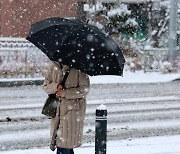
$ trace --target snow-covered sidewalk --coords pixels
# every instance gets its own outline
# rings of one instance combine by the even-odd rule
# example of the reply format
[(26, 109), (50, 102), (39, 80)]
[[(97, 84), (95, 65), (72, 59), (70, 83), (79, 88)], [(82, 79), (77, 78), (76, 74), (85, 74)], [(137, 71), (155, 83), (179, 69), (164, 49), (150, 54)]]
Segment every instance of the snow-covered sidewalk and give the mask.
[[(111, 141), (107, 143), (107, 154), (117, 153), (117, 152), (121, 154), (180, 154), (180, 135), (176, 135), (176, 136), (155, 137), (143, 138), (135, 139), (131, 139), (119, 141)], [(0, 152), (0, 154), (46, 154), (55, 154), (55, 152), (50, 151), (47, 146), (46, 148), (36, 149), (18, 150), (12, 151)], [(92, 144), (86, 144), (84, 145), (80, 148), (75, 149), (75, 154), (94, 154), (95, 152), (95, 150), (94, 143)]]
[(133, 72), (125, 71), (123, 77), (117, 76), (98, 76), (90, 77), (91, 83), (94, 84), (98, 84), (115, 83), (150, 83), (165, 82), (174, 81), (172, 80), (180, 79), (180, 73), (177, 73), (163, 74), (159, 72), (150, 72), (144, 73), (143, 71), (139, 71)]
[[(150, 83), (165, 82), (174, 81), (172, 80), (180, 79), (180, 73), (171, 73), (163, 74), (159, 72), (149, 72), (145, 73), (142, 71), (131, 72), (129, 71), (125, 71), (123, 77), (119, 76), (106, 75), (100, 76), (94, 76), (90, 77), (91, 84), (100, 84), (117, 83)], [(3, 78), (0, 78), (0, 82), (14, 82), (27, 81), (31, 81), (44, 80), (44, 78), (11, 78), (7, 79)]]

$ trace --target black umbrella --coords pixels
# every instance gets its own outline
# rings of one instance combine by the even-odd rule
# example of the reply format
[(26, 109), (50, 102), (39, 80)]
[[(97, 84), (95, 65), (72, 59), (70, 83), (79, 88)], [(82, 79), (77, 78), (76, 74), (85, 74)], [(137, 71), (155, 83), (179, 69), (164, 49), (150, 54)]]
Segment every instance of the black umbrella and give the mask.
[(36, 23), (32, 25), (28, 36), (26, 39), (33, 43), (37, 47), (41, 50), (47, 55), (50, 60), (60, 62), (69, 66), (80, 70), (92, 76), (95, 75), (122, 75), (125, 61), (120, 49), (113, 39), (101, 32), (96, 26), (88, 25), (78, 19), (70, 20), (62, 18), (49, 18)]

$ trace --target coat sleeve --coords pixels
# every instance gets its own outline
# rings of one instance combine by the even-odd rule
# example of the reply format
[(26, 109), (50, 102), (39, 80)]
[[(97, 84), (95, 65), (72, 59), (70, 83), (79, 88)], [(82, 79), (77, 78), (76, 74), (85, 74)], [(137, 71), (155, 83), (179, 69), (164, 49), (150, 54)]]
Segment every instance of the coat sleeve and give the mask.
[(45, 79), (43, 85), (43, 90), (48, 94), (55, 94), (57, 90), (57, 87), (58, 83), (53, 82), (52, 77), (53, 72), (54, 74), (53, 70), (54, 68), (52, 67), (54, 67), (52, 63), (48, 69), (47, 74), (46, 72)]
[(61, 97), (65, 97), (67, 99), (73, 99), (86, 98), (87, 93), (88, 94), (90, 87), (90, 83), (89, 76), (84, 73), (80, 72), (79, 73), (79, 86), (76, 88), (68, 88), (63, 90)]

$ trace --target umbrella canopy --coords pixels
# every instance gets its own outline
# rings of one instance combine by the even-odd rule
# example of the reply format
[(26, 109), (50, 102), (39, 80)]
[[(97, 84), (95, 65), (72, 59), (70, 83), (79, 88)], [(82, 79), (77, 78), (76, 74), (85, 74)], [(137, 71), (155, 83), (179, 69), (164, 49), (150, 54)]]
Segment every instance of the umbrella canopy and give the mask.
[(47, 55), (50, 60), (60, 62), (69, 66), (80, 70), (86, 73), (91, 76), (98, 75), (122, 75), (125, 61), (120, 49), (113, 39), (107, 36), (96, 27), (91, 25), (87, 25), (83, 22), (77, 19), (70, 20), (62, 18), (50, 18), (43, 20), (32, 25), (29, 34), (26, 39), (33, 43), (37, 47), (41, 50)]

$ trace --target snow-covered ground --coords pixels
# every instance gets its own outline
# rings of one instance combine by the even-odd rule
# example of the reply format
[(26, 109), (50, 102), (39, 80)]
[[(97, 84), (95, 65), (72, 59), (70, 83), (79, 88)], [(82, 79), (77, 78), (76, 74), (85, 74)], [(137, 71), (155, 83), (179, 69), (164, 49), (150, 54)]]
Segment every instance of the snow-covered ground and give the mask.
[[(135, 139), (131, 139), (119, 141), (111, 141), (107, 143), (107, 154), (117, 153), (126, 154), (180, 154), (180, 135), (176, 135), (176, 136), (155, 137), (143, 138)], [(0, 152), (2, 154), (54, 154), (55, 152), (50, 151), (46, 146), (45, 148), (37, 149), (18, 150), (5, 152)], [(75, 149), (75, 154), (91, 154), (95, 153), (95, 149), (93, 144), (86, 144), (79, 148)]]
[(90, 77), (91, 79), (91, 83), (93, 84), (97, 84), (102, 83), (100, 84), (113, 83), (149, 83), (164, 82), (168, 82), (176, 79), (180, 79), (180, 73), (163, 74), (159, 72), (149, 72), (145, 73), (142, 71), (131, 72), (129, 71), (125, 71), (123, 77), (115, 76), (98, 76)]
[[(114, 140), (108, 141), (107, 146), (107, 154), (111, 154), (116, 152), (123, 154), (180, 154), (180, 135), (176, 135), (165, 136), (149, 137), (145, 137)], [(156, 96), (150, 96), (149, 94), (145, 97), (136, 96), (138, 98), (132, 98), (128, 96), (128, 98), (119, 96), (116, 99), (113, 94), (110, 99), (106, 98), (101, 99), (101, 97), (95, 99), (89, 98), (88, 104), (92, 106), (98, 103), (103, 103), (107, 105), (109, 111), (113, 112), (120, 111), (133, 110), (131, 111), (139, 110), (146, 111), (144, 110), (153, 111), (158, 109), (173, 108), (179, 108), (179, 104), (178, 102), (180, 99), (179, 95), (180, 93), (180, 88), (178, 94), (178, 95), (166, 96), (166, 93), (163, 93), (161, 97), (160, 93)], [(112, 76), (100, 76), (90, 77), (91, 84), (97, 84), (120, 83), (148, 83), (169, 82), (180, 78), (180, 73), (173, 74), (163, 74), (155, 72), (151, 73), (144, 73), (141, 71), (134, 72), (124, 72), (124, 77)], [(42, 104), (41, 104), (43, 97), (39, 98), (33, 98), (34, 102), (41, 102), (30, 104), (27, 102), (33, 100), (25, 96), (30, 94), (27, 94), (25, 89), (24, 93), (25, 100), (22, 98), (16, 99), (19, 104), (14, 104), (14, 99), (12, 98), (18, 95), (21, 96), (21, 94), (17, 94), (24, 89), (22, 87), (18, 92), (18, 87), (14, 89), (12, 94), (10, 90), (8, 94), (4, 89), (2, 89), (1, 98), (0, 109), (4, 112), (0, 114), (6, 114), (6, 110), (10, 109), (12, 114), (14, 113), (13, 108), (19, 109), (15, 111), (23, 113), (19, 116), (24, 117), (31, 117), (31, 110), (22, 110), (28, 108), (36, 108), (36, 111), (33, 110), (32, 113), (39, 118), (42, 116), (37, 108), (41, 109)], [(151, 128), (156, 129), (155, 127), (157, 126), (161, 128), (168, 127), (180, 127), (178, 118), (179, 110), (173, 111), (175, 119), (164, 119), (164, 123), (159, 121), (136, 121), (135, 123), (127, 121), (129, 128), (137, 129), (145, 127), (151, 129)], [(16, 141), (20, 140), (24, 138), (27, 139), (36, 138), (36, 130), (29, 131), (28, 129), (28, 133), (24, 133), (16, 131), (16, 134), (13, 131), (8, 134), (1, 134), (0, 141), (11, 141), (14, 139)], [(48, 147), (43, 147), (39, 148), (34, 147), (33, 149), (20, 150), (6, 151), (1, 151), (0, 154), (51, 154), (56, 153), (50, 151)], [(75, 154), (91, 154), (95, 153), (95, 147), (94, 143), (85, 143), (82, 147), (75, 149)], [(137, 117), (150, 117), (150, 113), (142, 112), (134, 113), (128, 112), (128, 116), (124, 113), (124, 118), (128, 117), (133, 118), (133, 116)], [(124, 128), (128, 125), (121, 123), (116, 123), (116, 125), (112, 125), (112, 130), (114, 127), (119, 128)], [(37, 131), (39, 135), (46, 135), (49, 131), (49, 129), (42, 129)], [(0, 81), (17, 81), (23, 79), (1, 79)], [(93, 108), (88, 108), (87, 113), (93, 113), (95, 109)], [(8, 105), (3, 104), (4, 100), (2, 99), (8, 99)], [(39, 92), (39, 90), (31, 88), (33, 93)], [(118, 116), (113, 114), (108, 118), (114, 119), (113, 116)], [(165, 103), (151, 103), (157, 101), (163, 102)], [(86, 128), (95, 129), (91, 125)], [(122, 102), (128, 105), (116, 104)], [(164, 112), (164, 110), (158, 112), (159, 115)], [(37, 80), (29, 78), (24, 80)], [(168, 110), (166, 114), (173, 112)], [(111, 126), (109, 124), (108, 128), (111, 130)], [(168, 103), (173, 100), (175, 103)], [(4, 98), (4, 94), (8, 97)], [(132, 104), (136, 102), (136, 106)], [(142, 91), (146, 92), (144, 88)], [(25, 101), (28, 104), (24, 104)], [(108, 106), (112, 104), (114, 106)], [(125, 95), (125, 93), (120, 95)], [(15, 117), (19, 114), (13, 116)], [(148, 91), (153, 90), (149, 89)], [(8, 125), (11, 127), (11, 124)], [(5, 127), (8, 129), (6, 125)]]
[[(144, 73), (143, 71), (129, 72), (131, 71), (125, 71), (123, 77), (119, 76), (104, 75), (102, 76), (94, 76), (90, 77), (91, 83), (92, 84), (99, 84), (116, 83), (151, 83), (164, 82), (168, 82), (176, 79), (180, 79), (180, 72), (178, 73), (170, 73), (164, 74), (160, 72), (148, 72)], [(0, 78), (0, 82), (15, 81), (22, 81), (33, 80), (31, 81), (38, 80), (43, 80), (43, 78), (10, 78), (8, 79), (4, 78)]]

